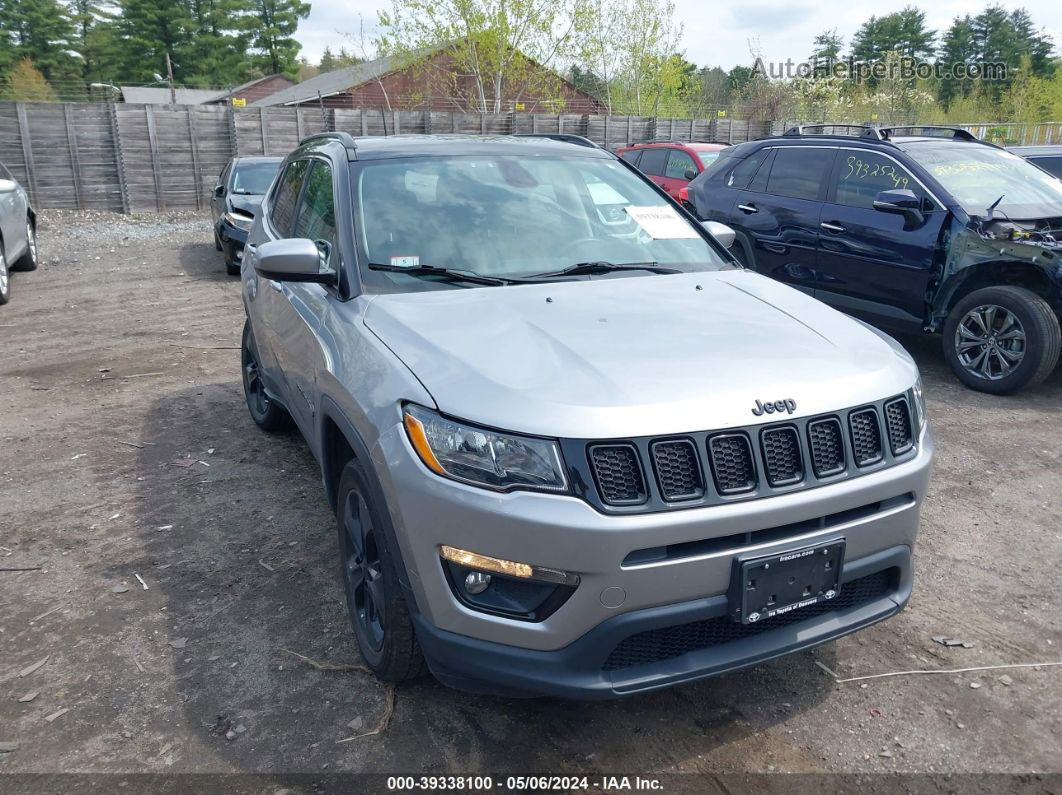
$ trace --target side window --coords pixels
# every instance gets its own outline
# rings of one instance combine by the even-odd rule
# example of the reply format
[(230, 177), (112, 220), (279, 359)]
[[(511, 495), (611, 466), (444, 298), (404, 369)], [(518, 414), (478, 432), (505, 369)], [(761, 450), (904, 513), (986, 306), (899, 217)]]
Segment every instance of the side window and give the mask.
[(270, 218), (273, 226), (281, 238), (290, 236), (294, 219), (295, 204), (309, 163), (307, 160), (298, 160), (289, 164), (277, 185), (273, 199)]
[(334, 198), (331, 167), (327, 162), (314, 161), (305, 182), (306, 186), (298, 206), (293, 237), (313, 240), (321, 251), (325, 262), (328, 262), (335, 245), (335, 225)]
[(834, 203), (859, 208), (871, 209), (876, 196), (880, 191), (898, 189), (911, 189), (920, 197), (923, 193), (914, 178), (901, 166), (890, 158), (874, 152), (867, 151), (841, 150), (837, 171), (834, 180)]
[(642, 150), (642, 155), (639, 165), (639, 169), (644, 173), (655, 176), (664, 176), (670, 150), (661, 148)]
[(1031, 162), (1053, 175), (1053, 176), (1062, 178), (1062, 157), (1038, 157), (1036, 158), (1031, 158)]
[(769, 150), (765, 148), (757, 151), (738, 163), (729, 176), (726, 183), (727, 187), (732, 187), (740, 189), (746, 189), (757, 170), (764, 160)]
[(640, 154), (642, 150), (633, 149), (622, 152), (620, 155), (622, 159), (633, 165), (637, 164), (639, 154)]
[(667, 162), (664, 177), (684, 180), (688, 179), (685, 173), (690, 170), (695, 172), (698, 171), (692, 157), (687, 153), (680, 150), (670, 150)]
[(760, 166), (748, 187), (748, 191), (759, 192), (761, 193), (766, 191), (767, 184), (775, 159), (775, 155), (778, 150), (773, 148), (768, 151), (766, 158)]
[(227, 186), (228, 179), (231, 167), (231, 163), (226, 165), (220, 175), (216, 184), (220, 186)]
[(828, 147), (779, 147), (767, 183), (767, 193), (778, 196), (812, 200), (818, 199), (821, 187), (832, 165), (836, 150)]

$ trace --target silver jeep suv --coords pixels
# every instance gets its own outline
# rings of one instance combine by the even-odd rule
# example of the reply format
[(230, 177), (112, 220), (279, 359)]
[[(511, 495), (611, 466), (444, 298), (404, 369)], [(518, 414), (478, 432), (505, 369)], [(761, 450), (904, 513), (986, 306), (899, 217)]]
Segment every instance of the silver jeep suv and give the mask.
[(297, 425), (320, 463), (326, 493), (337, 514), (339, 558), (346, 597), (360, 653), (381, 679), (400, 681), (427, 669), (448, 686), (491, 692), (601, 698), (650, 690), (726, 672), (840, 637), (898, 613), (911, 595), (913, 548), (933, 455), (916, 365), (895, 341), (789, 287), (738, 267), (719, 240), (654, 185), (612, 154), (576, 136), (354, 138), (341, 132), (308, 137), (285, 161), (250, 232), (241, 275), (247, 319), (242, 346), (243, 380), (251, 416), (266, 431)]

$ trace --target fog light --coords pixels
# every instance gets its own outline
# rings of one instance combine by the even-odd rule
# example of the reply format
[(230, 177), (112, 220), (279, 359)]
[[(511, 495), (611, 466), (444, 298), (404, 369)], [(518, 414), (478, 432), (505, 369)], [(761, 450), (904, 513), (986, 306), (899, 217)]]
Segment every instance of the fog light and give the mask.
[(464, 580), (464, 587), (467, 593), (474, 595), (482, 593), (491, 584), (491, 575), (483, 572), (473, 571), (468, 573)]

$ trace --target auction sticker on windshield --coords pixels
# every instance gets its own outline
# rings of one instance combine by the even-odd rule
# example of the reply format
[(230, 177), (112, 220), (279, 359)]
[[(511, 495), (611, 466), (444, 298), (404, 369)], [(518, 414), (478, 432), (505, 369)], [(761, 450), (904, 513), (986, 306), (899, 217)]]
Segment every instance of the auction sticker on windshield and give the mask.
[(655, 239), (695, 239), (699, 237), (697, 231), (670, 206), (630, 206), (626, 207), (627, 214), (648, 234)]

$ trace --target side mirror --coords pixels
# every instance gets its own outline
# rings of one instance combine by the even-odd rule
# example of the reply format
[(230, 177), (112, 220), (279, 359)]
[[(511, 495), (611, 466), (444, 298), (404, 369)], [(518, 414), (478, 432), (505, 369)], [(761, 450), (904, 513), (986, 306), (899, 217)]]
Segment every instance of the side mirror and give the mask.
[(921, 209), (921, 201), (911, 189), (895, 189), (879, 192), (873, 203), (874, 209), (883, 212), (902, 215), (908, 223), (920, 224), (924, 219)]
[(698, 176), (698, 172), (694, 169), (690, 168), (692, 169), (688, 169), (684, 172), (684, 176), (687, 181), (691, 181)]
[(224, 184), (215, 186), (213, 193), (215, 197), (219, 198), (224, 196), (226, 191)]
[(277, 281), (300, 282), (309, 282), (325, 284), (336, 284), (338, 280), (337, 272), (329, 269), (322, 269), (323, 261), (321, 252), (313, 241), (305, 238), (293, 238), (268, 242), (258, 246), (254, 263), (255, 270), (263, 277)]
[(725, 248), (729, 249), (734, 245), (736, 236), (735, 231), (730, 227), (722, 223), (714, 221), (703, 221), (702, 226), (707, 231)]

